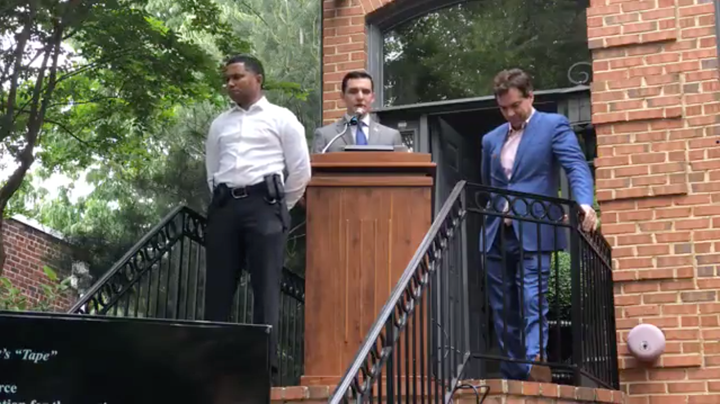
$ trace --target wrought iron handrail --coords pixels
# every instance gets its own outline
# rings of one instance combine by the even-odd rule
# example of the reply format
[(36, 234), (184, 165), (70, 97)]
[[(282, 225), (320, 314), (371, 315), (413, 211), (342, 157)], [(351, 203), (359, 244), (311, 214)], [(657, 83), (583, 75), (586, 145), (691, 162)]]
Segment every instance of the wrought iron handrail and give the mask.
[[(522, 246), (523, 231), (537, 234), (537, 248), (555, 257), (550, 265), (550, 284), (554, 283), (554, 304), (545, 307), (556, 312), (545, 320), (553, 323), (556, 336), (553, 346), (555, 350), (552, 361), (547, 357), (532, 361), (520, 361), (487, 352), (473, 352), (473, 359), (498, 362), (523, 362), (550, 366), (557, 381), (570, 379), (576, 386), (588, 381), (604, 388), (619, 388), (612, 277), (611, 247), (600, 231), (587, 232), (582, 229), (583, 213), (577, 202), (571, 200), (495, 188), (477, 184), (467, 184), (465, 188), (474, 193), (475, 206), (466, 206), (469, 217), (477, 213), (482, 218), (517, 221), (516, 227), (499, 226), (498, 233), (503, 233), (500, 228), (511, 228)], [(561, 277), (557, 260), (561, 253), (567, 254), (570, 262), (565, 278), (567, 285), (560, 287)], [(563, 338), (559, 336), (566, 326), (571, 331), (565, 342), (571, 341), (570, 356), (563, 360)], [(489, 269), (488, 253), (480, 253), (481, 278), (486, 276)], [(569, 232), (569, 242), (563, 248), (556, 244), (559, 232)], [(541, 245), (541, 229), (543, 225), (551, 237), (542, 239), (548, 243)], [(566, 306), (563, 301), (561, 289), (571, 292)], [(528, 251), (523, 246), (520, 250), (519, 260), (523, 261), (523, 253), (532, 255), (532, 249)], [(479, 233), (484, 234), (485, 226), (490, 222), (484, 222)], [(481, 243), (481, 251), (491, 245)], [(495, 245), (502, 251), (503, 241)], [(563, 310), (570, 310), (569, 316)], [(498, 240), (505, 237), (498, 235)]]
[[(525, 363), (551, 367), (557, 382), (570, 380), (577, 385), (585, 380), (606, 388), (618, 388), (617, 354), (612, 281), (611, 247), (599, 231), (588, 233), (582, 230), (583, 212), (575, 201), (489, 187), (460, 181), (454, 187), (391, 293), (329, 401), (333, 404), (352, 400), (359, 403), (383, 401), (383, 382), (387, 388), (387, 402), (413, 402), (420, 382), (420, 400), (435, 402), (452, 400), (453, 389), (464, 386), (460, 380), (473, 372), (486, 372), (484, 362), (475, 370), (469, 362), (473, 359), (511, 363)], [(467, 335), (468, 291), (468, 255), (471, 249), (483, 246), (473, 253), (480, 256), (478, 280), (488, 275), (486, 240), (479, 245), (466, 243), (466, 226), (471, 215), (477, 215), (480, 220), (480, 239), (484, 240), (486, 219), (494, 221), (508, 219), (518, 222), (518, 239), (523, 246), (523, 229), (540, 231), (543, 226), (558, 237), (559, 232), (570, 232), (570, 244), (566, 246), (552, 237), (544, 240), (555, 243), (548, 251), (538, 235), (536, 248), (546, 255), (558, 254), (568, 248), (570, 286), (561, 287), (571, 292), (570, 318), (566, 319), (557, 313), (546, 320), (554, 325), (554, 332), (572, 328), (570, 363), (563, 364), (557, 353), (552, 362), (541, 354), (539, 359), (527, 361), (494, 354), (489, 350), (477, 352), (470, 348)], [(555, 309), (561, 305), (558, 263), (556, 255), (554, 259)], [(489, 325), (481, 327), (482, 338), (490, 339)], [(420, 364), (421, 371), (428, 370), (418, 379), (415, 370), (416, 363)], [(420, 332), (419, 350), (416, 340), (418, 320)], [(426, 307), (430, 315), (424, 325)], [(502, 241), (497, 241), (500, 249), (505, 248)], [(522, 246), (519, 260), (523, 262)], [(488, 377), (470, 377), (470, 379), (483, 379)], [(422, 341), (426, 331), (428, 341)]]
[[(183, 213), (196, 217), (201, 220), (205, 219), (196, 212), (185, 206), (180, 205), (172, 210), (156, 225), (152, 228), (137, 242), (99, 279), (92, 285), (89, 289), (68, 311), (70, 313), (84, 313), (83, 308), (92, 301), (94, 297), (105, 287), (109, 286), (109, 281), (114, 277), (127, 265), (133, 265), (132, 260), (137, 256), (139, 252), (150, 246), (151, 242), (156, 238), (166, 226), (171, 226), (175, 218), (179, 215)], [(107, 305), (112, 304), (109, 301)]]
[[(174, 220), (181, 214), (186, 215), (193, 220), (187, 223), (182, 230), (173, 237), (162, 236), (168, 240), (163, 249), (168, 249), (182, 237), (186, 236), (204, 246), (204, 229), (207, 219), (197, 212), (182, 204), (172, 210), (156, 225), (152, 228), (111, 267), (101, 278), (97, 280), (79, 300), (67, 311), (71, 313), (84, 314), (83, 307), (92, 302), (101, 290), (110, 286), (110, 281), (115, 277), (127, 266), (135, 267), (137, 263), (133, 261), (144, 250), (149, 247), (157, 248), (159, 244), (158, 238), (164, 228), (174, 226)], [(294, 298), (300, 302), (304, 302), (304, 279), (284, 266), (281, 286), (284, 293)], [(128, 290), (136, 280), (124, 284), (123, 290), (112, 291), (116, 296), (102, 306), (106, 307), (111, 306), (119, 299), (124, 291)], [(149, 267), (159, 259), (162, 254), (158, 254), (147, 261), (145, 266)]]
[[(463, 191), (466, 181), (461, 181), (456, 184), (413, 256), (366, 336), (353, 361), (348, 368), (330, 399), (330, 403), (337, 404), (347, 399), (349, 394), (354, 395), (358, 403), (364, 403), (368, 395), (373, 395), (373, 385), (381, 375), (383, 366), (394, 352), (402, 331), (408, 324), (408, 319), (417, 307), (414, 299), (421, 297), (428, 284), (431, 270), (427, 266), (425, 258), (435, 248), (441, 248), (443, 231), (450, 232), (457, 230), (465, 214)], [(445, 401), (449, 398), (452, 390), (462, 372), (462, 368), (470, 357), (469, 348), (466, 352), (462, 352), (463, 362), (454, 372), (452, 382), (448, 384)], [(403, 317), (394, 321), (395, 310), (400, 308)], [(391, 385), (392, 369), (387, 377), (387, 383)], [(382, 343), (380, 353), (377, 347), (378, 342)], [(403, 302), (403, 298), (409, 298), (408, 305)], [(361, 373), (365, 380), (359, 380)], [(447, 220), (451, 221), (449, 229)], [(390, 322), (395, 323), (388, 328)], [(384, 329), (388, 335), (383, 335)]]
[[(206, 218), (186, 206), (179, 206), (170, 211), (158, 224), (154, 226), (105, 273), (70, 309), (69, 313), (89, 315), (105, 315), (193, 320), (203, 319), (204, 273), (205, 269), (204, 254)], [(302, 372), (303, 348), (305, 283), (304, 278), (284, 267), (282, 272), (279, 335), (280, 383), (297, 383)], [(252, 292), (248, 274), (244, 272), (236, 290), (232, 321), (239, 323), (250, 322), (252, 317)]]

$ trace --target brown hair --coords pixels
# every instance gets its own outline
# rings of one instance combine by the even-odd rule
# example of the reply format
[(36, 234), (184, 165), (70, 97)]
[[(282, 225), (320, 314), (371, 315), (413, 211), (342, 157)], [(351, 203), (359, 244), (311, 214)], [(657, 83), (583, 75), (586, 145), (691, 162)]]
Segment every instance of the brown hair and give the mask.
[(501, 96), (508, 92), (511, 88), (515, 88), (521, 92), (524, 97), (527, 97), (533, 91), (532, 78), (525, 72), (518, 68), (514, 68), (501, 71), (494, 77), (493, 90), (496, 97)]
[(361, 79), (363, 78), (371, 80), (371, 88), (374, 92), (374, 81), (371, 75), (366, 72), (362, 71), (351, 71), (346, 74), (343, 79), (341, 88), (343, 95), (347, 89), (347, 84), (350, 79)]

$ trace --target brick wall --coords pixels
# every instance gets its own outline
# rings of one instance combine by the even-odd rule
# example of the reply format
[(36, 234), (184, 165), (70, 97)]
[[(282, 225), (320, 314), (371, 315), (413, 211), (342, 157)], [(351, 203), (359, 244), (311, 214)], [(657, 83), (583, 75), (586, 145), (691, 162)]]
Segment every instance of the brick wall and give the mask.
[[(720, 397), (720, 245), (720, 145), (715, 144), (720, 138), (720, 88), (717, 60), (713, 1), (702, 0), (592, 0), (588, 13), (589, 44), (593, 52), (594, 81), (592, 85), (593, 117), (598, 136), (597, 193), (602, 212), (603, 231), (613, 246), (616, 286), (617, 324), (620, 336), (621, 378), (631, 404), (696, 403), (720, 403)], [(628, 331), (639, 323), (652, 323), (664, 330), (667, 340), (666, 353), (655, 367), (641, 366), (629, 357), (625, 343)]]
[[(465, 384), (477, 387), (480, 395), (488, 393), (484, 403), (493, 404), (627, 404), (627, 396), (621, 392), (602, 389), (582, 388), (541, 383), (500, 380), (468, 380)], [(333, 386), (293, 386), (295, 387), (272, 388), (271, 404), (317, 404), (326, 403), (336, 388)], [(479, 400), (473, 389), (460, 389), (454, 393), (452, 402), (459, 404), (476, 404)]]
[[(70, 275), (70, 268), (57, 264), (61, 262), (69, 263), (70, 248), (68, 244), (56, 237), (30, 225), (14, 219), (5, 219), (2, 228), (6, 257), (2, 276), (7, 277), (13, 284), (21, 290), (31, 304), (37, 303), (43, 296), (41, 284), (49, 284), (49, 281), (43, 271), (45, 265), (50, 266), (62, 280)], [(66, 310), (78, 299), (73, 289), (69, 289), (67, 293), (57, 302), (56, 310)]]

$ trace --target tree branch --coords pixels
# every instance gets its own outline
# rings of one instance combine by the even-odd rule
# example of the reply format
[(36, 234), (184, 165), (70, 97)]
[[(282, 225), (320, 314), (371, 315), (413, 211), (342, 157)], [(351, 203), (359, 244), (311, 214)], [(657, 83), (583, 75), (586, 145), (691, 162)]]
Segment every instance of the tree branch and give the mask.
[(82, 144), (87, 147), (88, 147), (92, 146), (88, 142), (84, 140), (79, 137), (74, 133), (65, 125), (62, 123), (46, 118), (44, 120), (45, 122), (56, 126), (75, 139)]
[[(37, 0), (28, 3), (30, 8), (23, 29), (18, 38), (14, 56), (14, 64), (13, 71), (10, 82), (10, 88), (7, 100), (7, 110), (4, 118), (5, 124), (0, 129), (0, 139), (4, 139), (10, 136), (13, 130), (13, 123), (16, 104), (17, 91), (19, 78), (22, 68), (22, 60), (28, 40), (31, 34), (32, 26), (37, 10)], [(0, 206), (2, 209), (5, 206)]]
[(62, 37), (62, 26), (60, 21), (56, 21), (54, 25), (53, 40), (52, 63), (50, 67), (50, 74), (48, 86), (45, 90), (40, 102), (45, 74), (50, 53), (47, 53), (43, 60), (40, 73), (36, 79), (36, 83), (33, 95), (33, 106), (32, 106), (25, 136), (26, 142), (25, 146), (18, 156), (20, 165), (13, 173), (8, 180), (0, 190), (0, 213), (4, 211), (8, 201), (21, 185), (27, 172), (34, 161), (34, 149), (47, 107), (55, 87), (57, 77), (56, 75)]
[(57, 79), (58, 83), (85, 72), (89, 71), (98, 67), (103, 64), (111, 62), (122, 56), (135, 50), (136, 48), (133, 47), (129, 48), (125, 48), (117, 51), (95, 61), (86, 64), (74, 70), (68, 72), (62, 76)]
[[(53, 103), (48, 105), (48, 109), (60, 106), (71, 106), (91, 104), (99, 103), (100, 101), (111, 100), (117, 100), (121, 99), (120, 97), (108, 96), (103, 96), (101, 97), (97, 97), (87, 100), (81, 101), (77, 101), (59, 102)], [(24, 108), (30, 103), (28, 101), (18, 110), (16, 115), (20, 113), (29, 113), (31, 112)]]

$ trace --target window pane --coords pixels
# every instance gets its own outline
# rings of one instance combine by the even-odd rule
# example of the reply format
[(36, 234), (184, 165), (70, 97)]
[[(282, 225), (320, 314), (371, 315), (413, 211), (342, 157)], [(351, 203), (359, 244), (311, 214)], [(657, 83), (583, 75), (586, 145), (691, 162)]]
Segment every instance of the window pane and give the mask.
[[(579, 62), (590, 62), (591, 58), (587, 43), (586, 10), (589, 0), (479, 0), (462, 3), (430, 13), (396, 27), (384, 34), (384, 102), (386, 106), (483, 96), (492, 94), (492, 78), (500, 70), (511, 67), (522, 67), (533, 75), (536, 89), (553, 89), (575, 86), (568, 76), (569, 68)], [(578, 65), (581, 71), (590, 72), (589, 64)], [(573, 80), (583, 80), (582, 75), (573, 74)]]

